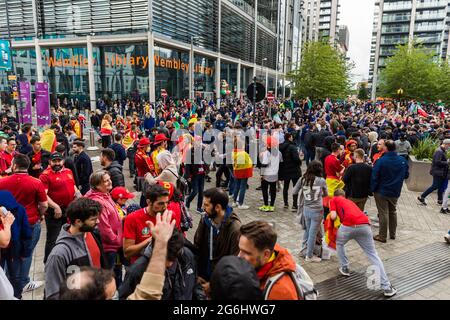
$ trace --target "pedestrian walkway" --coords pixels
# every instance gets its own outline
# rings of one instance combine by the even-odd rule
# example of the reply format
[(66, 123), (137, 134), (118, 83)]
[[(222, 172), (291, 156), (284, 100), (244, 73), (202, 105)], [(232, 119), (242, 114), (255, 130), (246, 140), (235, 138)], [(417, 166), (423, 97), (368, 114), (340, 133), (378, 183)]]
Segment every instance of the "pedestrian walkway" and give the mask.
[[(443, 236), (450, 228), (450, 215), (439, 214), (440, 207), (437, 203), (437, 196), (433, 193), (428, 200), (428, 206), (419, 205), (417, 199), (419, 193), (409, 191), (405, 184), (398, 202), (398, 231), (396, 240), (390, 240), (385, 244), (376, 242), (376, 247), (380, 258), (384, 261), (418, 249), (433, 243), (443, 243)], [(325, 260), (320, 263), (306, 263), (299, 255), (303, 232), (296, 220), (296, 214), (289, 209), (283, 209), (282, 189), (278, 192), (275, 205), (276, 209), (273, 213), (260, 212), (256, 209), (262, 205), (262, 192), (255, 190), (260, 181), (259, 170), (255, 168), (254, 177), (249, 180), (249, 186), (245, 198), (245, 204), (250, 206), (250, 210), (243, 210), (235, 209), (244, 224), (254, 220), (265, 220), (274, 224), (278, 234), (280, 244), (288, 249), (293, 255), (299, 264), (303, 266), (316, 284), (338, 276), (338, 259), (334, 254), (330, 260)], [(404, 296), (398, 296), (403, 299), (450, 299), (450, 292), (449, 288), (450, 276), (443, 279), (426, 288), (421, 288)], [(349, 242), (346, 246), (347, 255), (350, 261), (351, 270), (365, 270), (369, 264), (365, 255), (356, 242)], [(45, 238), (45, 227), (43, 227), (40, 241), (35, 252), (31, 273), (31, 279), (44, 280), (43, 265), (43, 257)], [(374, 199), (370, 198), (367, 203), (366, 210), (372, 220), (376, 220), (377, 212)], [(32, 300), (38, 300), (43, 298), (43, 287), (24, 295), (24, 299)], [(129, 176), (127, 161), (124, 165), (124, 174), (126, 178), (126, 184), (129, 190), (133, 190), (133, 183)], [(193, 228), (187, 234), (188, 239), (192, 240), (201, 215), (193, 213), (195, 223)], [(205, 184), (205, 189), (215, 186), (215, 172), (210, 172), (212, 182)], [(99, 168), (100, 164), (95, 161), (94, 170)], [(378, 229), (373, 227), (373, 233), (377, 235)], [(92, 156), (99, 155), (95, 154), (88, 153)], [(394, 279), (392, 284), (396, 286)]]

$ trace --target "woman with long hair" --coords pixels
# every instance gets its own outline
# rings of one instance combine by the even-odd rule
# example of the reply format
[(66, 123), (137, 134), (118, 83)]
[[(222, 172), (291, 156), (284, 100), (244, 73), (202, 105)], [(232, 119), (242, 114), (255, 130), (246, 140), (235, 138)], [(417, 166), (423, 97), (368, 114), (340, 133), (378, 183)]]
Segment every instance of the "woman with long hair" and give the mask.
[(328, 195), (326, 182), (323, 176), (323, 167), (320, 161), (315, 160), (310, 162), (305, 173), (295, 186), (293, 191), (294, 195), (299, 195), (298, 213), (304, 215), (306, 228), (303, 237), (303, 247), (306, 242), (307, 249), (306, 254), (306, 261), (319, 262), (321, 261), (320, 257), (314, 256), (313, 252), (317, 234), (319, 230), (323, 217), (324, 208), (323, 207), (323, 200), (322, 198)]

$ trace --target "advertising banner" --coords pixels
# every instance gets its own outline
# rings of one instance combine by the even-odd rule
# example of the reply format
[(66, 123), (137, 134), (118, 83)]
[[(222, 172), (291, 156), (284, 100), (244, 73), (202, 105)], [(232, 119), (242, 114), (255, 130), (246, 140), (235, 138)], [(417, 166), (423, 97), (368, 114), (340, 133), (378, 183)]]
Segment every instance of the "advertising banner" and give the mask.
[(29, 82), (27, 82), (21, 81), (23, 82), (19, 82), (20, 95), (20, 99), (22, 104), (21, 107), (22, 107), (21, 114), (23, 123), (31, 123), (32, 121), (32, 115), (31, 104), (32, 106), (31, 97), (31, 86)]
[(51, 124), (50, 109), (49, 98), (49, 87), (48, 83), (36, 82), (35, 86), (36, 102), (37, 127), (41, 127)]

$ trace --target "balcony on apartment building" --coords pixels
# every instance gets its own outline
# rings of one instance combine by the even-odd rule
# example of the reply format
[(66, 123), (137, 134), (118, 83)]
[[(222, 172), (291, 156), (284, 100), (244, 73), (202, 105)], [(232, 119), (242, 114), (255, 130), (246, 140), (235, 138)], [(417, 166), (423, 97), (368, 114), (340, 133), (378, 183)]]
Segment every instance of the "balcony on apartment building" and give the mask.
[(446, 25), (443, 23), (439, 23), (441, 24), (425, 24), (427, 25), (417, 24), (415, 26), (415, 32), (441, 32), (445, 29)]
[(406, 25), (394, 25), (396, 26), (388, 25), (386, 27), (386, 25), (382, 27), (382, 34), (386, 34), (403, 33), (409, 33), (409, 25), (405, 24)]
[(382, 22), (385, 23), (390, 23), (405, 22), (409, 22), (411, 18), (410, 14), (400, 15), (394, 15), (388, 14), (390, 15), (383, 15), (383, 19)]
[(416, 17), (415, 19), (416, 21), (433, 20), (441, 20), (445, 19), (446, 15), (445, 16), (445, 11), (440, 11), (437, 13), (423, 13), (419, 11), (419, 12), (416, 13)]
[(396, 1), (398, 2), (385, 2), (384, 5), (383, 10), (384, 12), (393, 11), (398, 11), (411, 10), (412, 8), (412, 2), (410, 1), (400, 1), (402, 2)]
[(421, 0), (423, 1), (417, 1), (417, 9), (432, 8), (444, 8), (448, 5), (448, 1), (447, 0), (435, 1), (430, 1), (424, 0), (426, 1)]

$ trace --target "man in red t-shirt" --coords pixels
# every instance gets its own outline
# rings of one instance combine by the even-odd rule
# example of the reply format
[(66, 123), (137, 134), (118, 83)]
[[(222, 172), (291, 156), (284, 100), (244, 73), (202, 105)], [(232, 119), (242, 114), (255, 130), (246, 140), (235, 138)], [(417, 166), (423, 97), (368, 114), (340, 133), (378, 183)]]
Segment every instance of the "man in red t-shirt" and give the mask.
[(156, 225), (156, 216), (158, 212), (162, 213), (166, 210), (169, 203), (169, 191), (160, 185), (152, 185), (145, 194), (147, 204), (148, 206), (132, 213), (127, 216), (124, 221), (123, 237), (124, 236), (123, 246), (125, 257), (129, 259), (132, 264), (140, 257), (141, 253), (147, 246), (151, 242), (152, 238), (150, 230), (150, 222)]
[(328, 194), (331, 199), (334, 195), (334, 191), (337, 189), (341, 189), (344, 188), (344, 184), (342, 180), (341, 181), (345, 167), (341, 163), (339, 159), (342, 152), (341, 147), (338, 143), (333, 143), (331, 146), (332, 153), (325, 158), (324, 165), (324, 169), (326, 176), (326, 181), (328, 190)]
[(345, 244), (349, 241), (353, 239), (358, 243), (370, 261), (375, 273), (378, 277), (379, 283), (372, 289), (383, 289), (385, 297), (391, 297), (395, 295), (397, 291), (391, 284), (387, 276), (382, 262), (378, 255), (376, 250), (370, 225), (369, 219), (358, 207), (354, 202), (345, 198), (345, 192), (341, 189), (335, 190), (334, 198), (329, 201), (331, 219), (335, 220), (338, 216), (342, 224), (337, 233), (336, 247), (337, 253), (341, 267), (339, 269), (340, 273), (345, 276), (350, 276), (349, 266), (349, 262), (345, 252)]
[[(28, 156), (21, 154), (17, 154), (12, 163), (12, 169), (13, 175), (0, 179), (0, 190), (5, 190), (11, 192), (17, 202), (25, 208), (29, 224), (32, 231), (31, 250), (33, 251), (39, 240), (41, 232), (41, 222), (48, 207), (47, 197), (44, 186), (40, 180), (33, 177), (28, 174), (28, 170), (30, 163)], [(29, 273), (32, 261), (32, 256), (23, 259), (19, 259), (16, 272), (20, 275), (21, 286), (27, 291), (35, 289), (43, 285), (43, 282), (35, 281), (30, 282)]]
[(66, 219), (65, 211), (68, 206), (76, 197), (80, 197), (81, 194), (76, 187), (74, 178), (71, 170), (64, 168), (64, 157), (58, 151), (51, 154), (48, 168), (41, 173), (40, 179), (44, 185), (47, 194), (49, 205), (49, 209), (45, 218), (46, 221), (47, 235), (45, 248), (44, 263), (46, 262), (47, 258), (55, 244), (57, 238)]
[(17, 145), (17, 143), (14, 137), (11, 137), (7, 139), (7, 145), (5, 150), (3, 154), (8, 168), (11, 168), (12, 164), (12, 161), (14, 157), (17, 153), (16, 149)]

